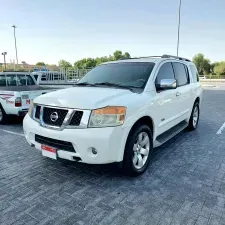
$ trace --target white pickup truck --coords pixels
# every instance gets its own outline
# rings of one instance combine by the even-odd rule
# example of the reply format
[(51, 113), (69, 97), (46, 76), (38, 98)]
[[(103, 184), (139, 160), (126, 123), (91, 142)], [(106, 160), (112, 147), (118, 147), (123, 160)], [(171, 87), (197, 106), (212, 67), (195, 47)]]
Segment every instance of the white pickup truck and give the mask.
[(133, 175), (138, 175), (144, 172), (148, 167), (153, 149), (162, 144), (186, 128), (190, 130), (195, 130), (198, 124), (202, 97), (202, 91), (197, 70), (194, 64), (189, 60), (179, 57), (164, 55), (160, 57), (145, 57), (104, 63), (87, 73), (74, 87), (47, 94), (36, 98), (24, 120), (23, 124), (25, 136), (29, 144), (41, 151), (42, 155), (55, 159), (60, 158), (92, 164), (101, 164), (121, 162), (126, 172)]
[(11, 115), (24, 116), (28, 111), (30, 105), (33, 100), (37, 97), (41, 95), (54, 90), (49, 88), (44, 88), (37, 85), (32, 77), (28, 73), (20, 72), (2, 72), (0, 75), (0, 124), (3, 124), (7, 122), (10, 114)]

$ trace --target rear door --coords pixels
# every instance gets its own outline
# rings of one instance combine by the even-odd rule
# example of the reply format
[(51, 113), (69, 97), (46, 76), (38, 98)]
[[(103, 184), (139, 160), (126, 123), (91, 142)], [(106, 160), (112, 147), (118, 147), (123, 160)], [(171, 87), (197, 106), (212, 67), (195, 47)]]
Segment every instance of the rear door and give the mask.
[(177, 83), (176, 95), (177, 101), (178, 117), (179, 122), (180, 122), (188, 118), (193, 106), (193, 94), (190, 79), (190, 77), (187, 65), (184, 64), (180, 62), (174, 62), (172, 63)]

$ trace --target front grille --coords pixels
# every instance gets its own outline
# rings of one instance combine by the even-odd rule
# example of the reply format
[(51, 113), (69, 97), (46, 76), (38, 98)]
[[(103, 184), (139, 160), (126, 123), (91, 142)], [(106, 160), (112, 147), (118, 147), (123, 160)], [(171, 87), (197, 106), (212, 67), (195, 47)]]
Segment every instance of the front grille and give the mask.
[(42, 136), (36, 134), (35, 137), (35, 141), (38, 143), (46, 145), (50, 147), (53, 147), (59, 150), (62, 150), (72, 152), (76, 152), (71, 142), (68, 142), (55, 139), (49, 138)]
[(75, 111), (75, 112), (71, 120), (69, 125), (74, 126), (79, 126), (83, 115), (83, 111)]
[(40, 119), (40, 114), (41, 106), (36, 106), (35, 117), (36, 119)]
[(60, 127), (62, 125), (65, 118), (68, 112), (69, 111), (64, 109), (60, 109), (44, 107), (43, 110), (43, 122), (48, 125), (56, 126)]

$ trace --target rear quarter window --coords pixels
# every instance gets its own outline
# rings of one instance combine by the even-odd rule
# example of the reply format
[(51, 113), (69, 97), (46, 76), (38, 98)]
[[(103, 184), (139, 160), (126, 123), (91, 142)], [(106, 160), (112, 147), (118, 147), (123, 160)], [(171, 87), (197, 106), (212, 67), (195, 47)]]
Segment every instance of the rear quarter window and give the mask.
[(199, 82), (199, 75), (197, 69), (194, 65), (190, 65), (190, 69), (192, 74), (193, 80), (193, 82)]

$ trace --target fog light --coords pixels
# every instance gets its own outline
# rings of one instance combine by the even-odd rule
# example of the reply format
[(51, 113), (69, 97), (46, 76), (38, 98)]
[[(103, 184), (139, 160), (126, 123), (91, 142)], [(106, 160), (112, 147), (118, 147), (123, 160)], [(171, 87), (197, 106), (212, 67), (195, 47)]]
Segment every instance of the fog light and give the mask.
[(92, 149), (92, 152), (95, 156), (97, 153), (97, 148), (96, 150), (93, 146), (91, 149)]

